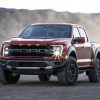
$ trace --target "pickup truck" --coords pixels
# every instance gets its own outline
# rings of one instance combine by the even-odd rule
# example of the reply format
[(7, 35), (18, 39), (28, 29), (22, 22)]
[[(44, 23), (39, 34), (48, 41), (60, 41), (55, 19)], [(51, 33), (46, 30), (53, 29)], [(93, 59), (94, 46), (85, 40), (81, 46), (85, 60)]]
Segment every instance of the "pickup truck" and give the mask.
[(13, 84), (17, 83), (19, 79), (21, 74), (26, 75), (38, 75), (40, 81), (49, 81), (51, 76), (52, 75), (57, 76), (58, 82), (62, 85), (74, 85), (77, 81), (79, 73), (80, 74), (84, 72), (85, 72), (88, 77), (90, 82), (99, 82), (100, 76), (100, 48), (99, 44), (93, 43), (90, 42), (88, 35), (84, 27), (80, 25), (73, 24), (67, 23), (40, 23), (36, 24), (32, 24), (27, 27), (19, 36), (10, 40), (6, 41), (3, 42), (0, 54), (0, 82), (4, 84)]

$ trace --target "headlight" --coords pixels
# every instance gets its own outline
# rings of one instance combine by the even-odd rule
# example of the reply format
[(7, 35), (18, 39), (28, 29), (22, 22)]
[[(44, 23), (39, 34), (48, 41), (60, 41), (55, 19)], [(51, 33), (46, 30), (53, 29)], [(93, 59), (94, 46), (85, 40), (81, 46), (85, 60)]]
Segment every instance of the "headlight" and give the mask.
[(56, 56), (60, 56), (60, 52), (58, 51), (54, 51), (54, 55)]
[(4, 45), (3, 48), (3, 56), (8, 56), (9, 54), (9, 45)]
[(53, 54), (56, 56), (61, 56), (62, 54), (63, 49), (63, 45), (54, 45), (53, 48)]

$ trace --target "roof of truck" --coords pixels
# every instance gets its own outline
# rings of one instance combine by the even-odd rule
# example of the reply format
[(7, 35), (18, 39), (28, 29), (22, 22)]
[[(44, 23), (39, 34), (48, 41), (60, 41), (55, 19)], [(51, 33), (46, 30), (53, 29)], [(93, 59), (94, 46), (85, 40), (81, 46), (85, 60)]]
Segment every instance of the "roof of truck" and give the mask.
[(83, 27), (81, 25), (70, 23), (35, 23), (30, 25), (69, 25), (74, 26), (78, 26)]

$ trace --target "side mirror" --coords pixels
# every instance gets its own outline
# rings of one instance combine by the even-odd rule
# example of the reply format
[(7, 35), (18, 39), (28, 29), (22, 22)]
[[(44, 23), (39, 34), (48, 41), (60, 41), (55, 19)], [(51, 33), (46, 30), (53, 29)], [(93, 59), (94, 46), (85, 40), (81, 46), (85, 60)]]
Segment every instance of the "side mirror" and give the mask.
[(85, 38), (83, 37), (75, 37), (77, 38), (73, 39), (73, 42), (76, 43), (85, 43)]

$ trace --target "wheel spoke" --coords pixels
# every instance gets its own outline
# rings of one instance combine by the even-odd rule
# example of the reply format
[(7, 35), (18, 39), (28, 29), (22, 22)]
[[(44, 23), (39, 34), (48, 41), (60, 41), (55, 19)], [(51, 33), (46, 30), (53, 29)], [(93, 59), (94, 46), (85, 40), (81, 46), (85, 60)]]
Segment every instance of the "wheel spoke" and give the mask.
[(69, 80), (73, 80), (75, 76), (76, 72), (75, 71), (75, 66), (72, 64), (70, 64), (67, 71), (67, 75)]

